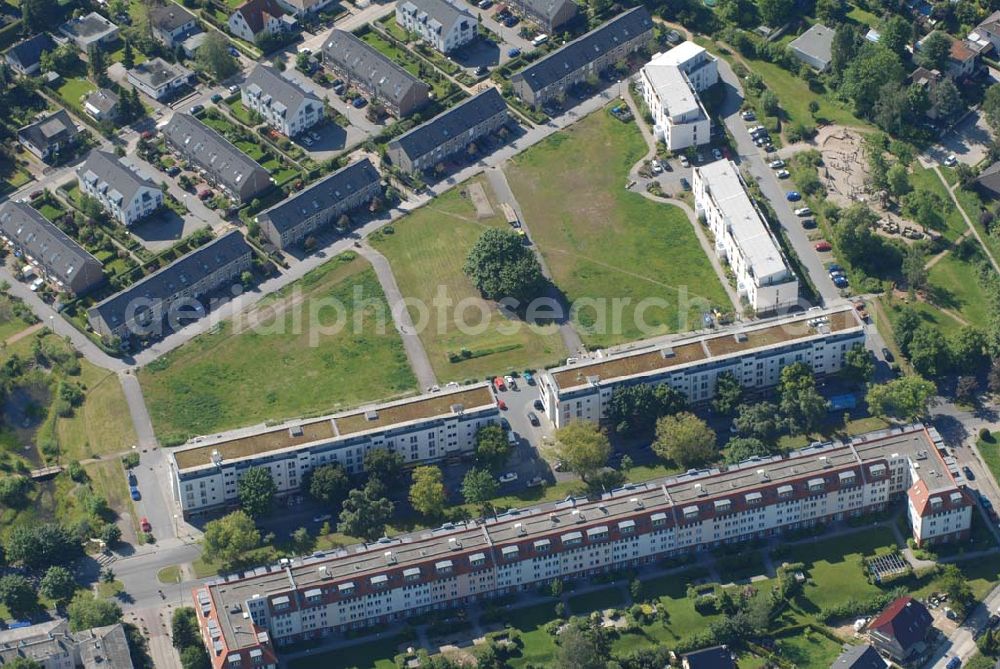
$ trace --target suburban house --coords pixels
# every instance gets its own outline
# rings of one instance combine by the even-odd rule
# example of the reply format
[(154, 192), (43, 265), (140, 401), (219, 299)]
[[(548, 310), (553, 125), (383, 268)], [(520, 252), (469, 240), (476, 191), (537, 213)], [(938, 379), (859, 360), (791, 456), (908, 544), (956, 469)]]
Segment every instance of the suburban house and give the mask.
[(975, 181), (976, 185), (981, 192), (988, 197), (996, 199), (1000, 198), (1000, 160), (985, 168), (980, 174)]
[(88, 323), (101, 337), (125, 339), (134, 336), (142, 337), (158, 334), (165, 317), (190, 316), (205, 313), (197, 306), (197, 299), (230, 283), (238, 283), (241, 274), (251, 268), (253, 253), (240, 231), (233, 230), (178, 259), (92, 307), (88, 311)]
[(92, 92), (85, 98), (83, 106), (84, 111), (97, 121), (102, 121), (107, 120), (112, 121), (117, 118), (119, 111), (119, 96), (114, 92), (109, 89), (101, 88)]
[(248, 0), (234, 11), (230, 16), (227, 23), (229, 31), (233, 34), (249, 42), (253, 43), (258, 36), (265, 34), (272, 35), (281, 33), (295, 28), (295, 19), (287, 15), (277, 0)]
[(19, 42), (8, 49), (4, 54), (4, 59), (10, 68), (17, 73), (24, 76), (31, 76), (40, 72), (42, 53), (54, 51), (56, 44), (47, 33), (41, 33), (32, 37)]
[(169, 63), (161, 58), (157, 57), (138, 64), (126, 72), (128, 81), (139, 90), (154, 99), (163, 100), (173, 96), (178, 90), (187, 86), (193, 81), (194, 73), (179, 63)]
[(994, 12), (984, 20), (968, 35), (967, 40), (973, 43), (984, 46), (989, 44), (995, 52), (1000, 53), (1000, 10)]
[(727, 646), (720, 645), (688, 653), (681, 656), (681, 665), (683, 669), (737, 669), (731, 652)]
[(366, 158), (344, 167), (290, 198), (284, 200), (259, 215), (256, 219), (265, 237), (277, 248), (285, 249), (301, 242), (321, 227), (332, 225), (343, 215), (368, 203), (382, 192), (381, 177), (370, 161)]
[(154, 36), (169, 49), (173, 49), (191, 35), (201, 30), (197, 20), (194, 15), (176, 3), (171, 2), (166, 5), (160, 6), (153, 6), (149, 11), (149, 18)]
[(711, 140), (711, 124), (709, 116), (700, 100), (699, 93), (718, 82), (718, 61), (703, 48), (691, 42), (685, 42), (664, 53), (656, 54), (639, 74), (643, 97), (653, 118), (654, 136), (663, 140), (668, 150), (677, 151), (707, 143)]
[[(167, 456), (171, 471), (173, 497), (186, 517), (220, 509), (237, 499), (239, 478), (251, 467), (263, 467), (271, 473), (280, 497), (298, 493), (303, 478), (315, 467), (338, 462), (351, 475), (364, 472), (364, 454), (375, 448), (394, 448), (408, 465), (439, 461), (471, 453), (475, 445), (475, 434), (479, 428), (500, 422), (500, 409), (490, 384), (481, 382), (383, 403), (353, 408), (330, 415), (288, 421), (277, 424), (262, 424), (198, 438), (174, 450)], [(225, 662), (238, 648), (230, 647), (217, 656), (213, 648), (209, 653)], [(260, 618), (255, 616), (255, 622), (243, 621), (248, 626), (259, 624)]]
[(83, 53), (88, 53), (90, 49), (99, 46), (107, 46), (118, 40), (119, 30), (116, 25), (103, 16), (95, 12), (68, 21), (60, 26), (59, 31), (77, 46)]
[(789, 44), (788, 49), (798, 60), (805, 63), (819, 72), (824, 72), (829, 66), (832, 59), (832, 46), (835, 31), (821, 24), (817, 23)]
[(395, 12), (396, 23), (408, 31), (417, 34), (422, 41), (429, 44), (442, 53), (447, 53), (466, 44), (476, 38), (478, 27), (478, 19), (463, 8), (446, 0), (404, 0), (397, 4)]
[(241, 86), (241, 98), (244, 105), (261, 115), (269, 125), (288, 137), (292, 137), (312, 127), (324, 118), (324, 105), (320, 99), (282, 76), (279, 71), (269, 66), (257, 65)]
[(719, 160), (693, 168), (692, 181), (696, 214), (703, 219), (714, 235), (716, 255), (725, 261), (735, 276), (738, 293), (757, 314), (770, 313), (789, 308), (798, 303), (798, 280), (790, 268), (762, 213), (747, 193), (746, 185), (733, 162), (728, 160)]
[(653, 36), (653, 22), (646, 7), (640, 6), (623, 13), (555, 51), (527, 66), (511, 78), (513, 90), (517, 96), (527, 104), (539, 107), (567, 92), (570, 87), (585, 81), (591, 76), (598, 76), (617, 62), (646, 47)]
[(267, 170), (241, 151), (213, 129), (187, 113), (175, 113), (161, 131), (168, 146), (180, 156), (196, 165), (208, 179), (222, 189), (238, 203), (247, 202), (273, 185)]
[(0, 206), (0, 237), (16, 251), (32, 257), (38, 264), (45, 277), (61, 289), (76, 295), (86, 294), (104, 281), (101, 262), (28, 204), (8, 200)]
[(68, 619), (60, 618), (32, 625), (0, 631), (0, 665), (7, 665), (17, 659), (27, 659), (35, 662), (45, 669), (67, 669), (80, 667), (84, 669), (133, 669), (127, 637), (122, 623), (75, 632), (70, 632)]
[(99, 201), (106, 212), (123, 225), (130, 226), (157, 210), (163, 203), (163, 193), (153, 181), (139, 174), (123, 164), (115, 154), (95, 149), (88, 156), (85, 162), (76, 169), (79, 187), (83, 192)]
[(952, 40), (946, 68), (946, 74), (953, 79), (959, 80), (973, 75), (977, 66), (979, 53), (963, 40)]
[[(815, 527), (891, 508), (927, 464), (939, 475), (950, 476), (929, 428), (915, 423), (855, 436), (848, 442), (828, 442), (720, 468), (693, 470), (605, 492), (595, 498), (545, 502), (482, 519), (448, 523), (440, 527), (290, 559), (196, 586), (192, 594), (199, 623), (214, 669), (277, 663), (276, 649), (296, 642), (365, 628), (398, 626), (427, 611), (484, 602), (511, 592), (532, 591), (560, 577), (590, 583), (604, 575), (729, 544), (771, 539), (802, 527)], [(238, 501), (238, 481), (252, 466), (268, 469), (281, 497), (299, 493), (302, 479), (315, 467), (336, 461), (353, 475), (362, 471), (364, 454), (374, 448), (393, 448), (411, 463), (452, 457), (471, 450), (476, 428), (501, 419), (488, 385), (482, 383), (329, 416), (254, 427), (200, 438), (169, 453), (174, 499), (186, 515), (224, 508)], [(724, 663), (723, 650), (688, 659), (692, 668)], [(358, 606), (359, 601), (379, 601), (378, 606)], [(920, 469), (910, 466), (922, 457)]]
[(33, 154), (45, 162), (56, 162), (59, 154), (73, 145), (78, 135), (78, 130), (68, 113), (62, 109), (18, 130), (18, 142), (26, 148)]
[(512, 10), (527, 20), (536, 24), (546, 33), (550, 35), (558, 31), (561, 27), (574, 19), (578, 13), (578, 5), (571, 0), (512, 0), (506, 4)]
[(323, 61), (325, 66), (372, 101), (381, 103), (391, 115), (402, 119), (418, 110), (429, 102), (429, 86), (373, 47), (350, 33), (339, 29), (334, 29), (325, 42), (323, 49)]
[(335, 3), (335, 0), (278, 0), (279, 4), (287, 11), (293, 15), (299, 17), (320, 12), (330, 5)]
[(508, 108), (497, 88), (490, 87), (481, 93), (467, 99), (390, 141), (387, 147), (386, 154), (393, 164), (403, 172), (412, 173), (430, 169), (449, 157), (464, 151), (472, 144), (481, 138), (497, 131), (508, 122)]
[(830, 669), (888, 669), (888, 664), (879, 654), (877, 650), (869, 644), (861, 644), (863, 645), (852, 646), (846, 650), (835, 660)]
[(869, 640), (879, 653), (896, 663), (901, 664), (920, 656), (928, 647), (926, 642), (932, 627), (933, 620), (924, 604), (909, 596), (903, 596), (890, 603), (868, 626)]

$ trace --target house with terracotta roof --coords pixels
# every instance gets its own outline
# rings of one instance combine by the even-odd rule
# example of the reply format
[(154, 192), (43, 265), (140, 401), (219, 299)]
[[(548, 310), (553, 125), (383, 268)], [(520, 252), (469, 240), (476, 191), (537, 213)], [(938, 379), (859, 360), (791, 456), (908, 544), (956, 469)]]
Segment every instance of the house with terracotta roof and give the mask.
[(272, 35), (293, 29), (296, 24), (294, 17), (287, 14), (280, 4), (273, 0), (248, 0), (234, 11), (230, 16), (227, 23), (231, 33), (249, 42), (253, 43), (257, 37), (265, 34)]
[(952, 40), (946, 70), (947, 75), (956, 80), (971, 76), (974, 72), (978, 62), (978, 52), (972, 48), (965, 41), (959, 40)]
[(923, 604), (909, 596), (903, 596), (890, 603), (875, 620), (869, 624), (869, 638), (872, 644), (882, 655), (899, 664), (903, 664), (918, 657), (928, 649), (927, 639), (932, 629), (932, 617)]

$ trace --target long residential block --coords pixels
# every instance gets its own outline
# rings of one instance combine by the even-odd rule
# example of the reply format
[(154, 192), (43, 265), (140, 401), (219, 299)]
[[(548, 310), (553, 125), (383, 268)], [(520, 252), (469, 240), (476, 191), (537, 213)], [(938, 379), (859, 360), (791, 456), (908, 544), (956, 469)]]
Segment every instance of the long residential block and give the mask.
[(646, 7), (640, 6), (627, 11), (524, 68), (511, 78), (513, 90), (526, 104), (538, 107), (566, 92), (571, 87), (584, 81), (591, 75), (597, 76), (631, 54), (647, 46), (653, 35), (653, 22)]
[(497, 88), (489, 88), (481, 93), (464, 101), (421, 125), (390, 141), (387, 150), (388, 158), (402, 171), (412, 173), (432, 168), (440, 162), (466, 149), (477, 140), (498, 130), (507, 123), (509, 118), (507, 106)]
[(268, 468), (280, 495), (299, 493), (305, 475), (315, 467), (338, 462), (351, 474), (363, 471), (364, 454), (380, 447), (398, 453), (407, 464), (437, 461), (473, 451), (477, 429), (500, 421), (498, 404), (488, 382), (429, 394), (307, 420), (297, 420), (273, 426), (264, 425), (199, 438), (170, 453), (173, 495), (186, 517), (238, 503), (237, 482), (250, 467)]
[(699, 93), (718, 82), (717, 60), (701, 47), (691, 42), (685, 42), (670, 50), (656, 55), (642, 68), (639, 79), (643, 96), (653, 118), (654, 134), (658, 139), (662, 139), (669, 150), (677, 151), (707, 143), (711, 140), (711, 123), (707, 112), (701, 102)]
[(8, 200), (0, 206), (0, 236), (11, 249), (37, 262), (44, 275), (60, 288), (76, 295), (85, 294), (102, 283), (104, 279), (101, 262), (28, 204)]
[(921, 542), (968, 538), (971, 498), (953, 477), (954, 466), (939, 453), (940, 436), (918, 424), (855, 437), (846, 443), (820, 443), (785, 455), (757, 458), (726, 468), (694, 470), (678, 476), (625, 486), (592, 500), (583, 497), (509, 511), (501, 515), (290, 560), (212, 582), (194, 589), (195, 607), (214, 667), (251, 666), (250, 657), (276, 663), (277, 646), (405, 619), (431, 610), (465, 606), (475, 601), (532, 589), (555, 578), (579, 578), (649, 564), (670, 556), (778, 535), (787, 530), (816, 526), (881, 510), (919, 486), (929, 486), (933, 502), (920, 508), (926, 514), (914, 519), (915, 506), (907, 504), (910, 521), (937, 528)]
[(685, 394), (690, 403), (699, 403), (714, 398), (717, 377), (724, 372), (731, 372), (746, 389), (766, 388), (778, 384), (782, 367), (797, 362), (807, 363), (819, 375), (833, 374), (842, 368), (847, 351), (856, 344), (865, 344), (864, 325), (852, 308), (757, 321), (751, 326), (705, 335), (688, 335), (636, 344), (627, 351), (604, 354), (600, 357), (546, 370), (536, 377), (546, 413), (558, 429), (575, 420), (599, 422), (605, 419), (609, 402), (616, 388), (642, 384), (667, 384)]
[(288, 137), (293, 137), (317, 124), (324, 117), (324, 105), (320, 99), (282, 76), (277, 70), (269, 66), (257, 65), (241, 86), (241, 100), (245, 106), (261, 115), (269, 125)]
[(321, 227), (335, 223), (339, 217), (368, 203), (382, 193), (382, 183), (380, 175), (368, 159), (364, 158), (337, 171), (298, 194), (281, 202), (259, 215), (257, 219), (263, 233), (273, 245), (281, 250), (297, 244)]
[(399, 118), (406, 117), (429, 103), (430, 87), (373, 47), (350, 33), (339, 29), (333, 29), (323, 45), (323, 62), (333, 73), (361, 91), (365, 96), (382, 104), (390, 114)]
[(798, 280), (790, 268), (766, 222), (764, 215), (748, 195), (745, 184), (734, 163), (728, 160), (719, 160), (694, 169), (692, 180), (696, 213), (704, 218), (715, 238), (715, 250), (718, 256), (726, 261), (735, 274), (738, 292), (757, 314), (774, 312), (794, 306), (798, 303)]
[(198, 298), (219, 289), (227, 283), (237, 281), (242, 273), (251, 267), (253, 252), (239, 231), (233, 230), (187, 254), (92, 307), (88, 311), (88, 322), (97, 333), (106, 338), (116, 337), (123, 340), (133, 336), (140, 337), (155, 333), (173, 306), (183, 304), (185, 308), (184, 316), (190, 317), (199, 311), (194, 303)]
[(155, 183), (124, 165), (115, 154), (95, 149), (88, 156), (86, 161), (76, 169), (80, 189), (88, 195), (96, 199), (113, 218), (125, 226), (130, 226), (158, 209), (163, 203), (163, 193)]
[(271, 187), (272, 183), (267, 171), (217, 132), (189, 114), (177, 112), (161, 130), (168, 146), (185, 159), (197, 166), (204, 175), (238, 202), (245, 202)]

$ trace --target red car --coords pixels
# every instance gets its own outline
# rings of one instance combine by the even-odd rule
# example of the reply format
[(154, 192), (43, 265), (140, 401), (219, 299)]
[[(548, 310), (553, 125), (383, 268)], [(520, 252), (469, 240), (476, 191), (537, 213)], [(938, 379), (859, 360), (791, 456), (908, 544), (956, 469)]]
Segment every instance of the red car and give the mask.
[(503, 400), (498, 400), (498, 406), (500, 410), (507, 410), (507, 406)]
[(506, 386), (504, 380), (502, 377), (499, 376), (494, 378), (494, 386), (497, 391), (506, 391)]
[(213, 194), (211, 190), (201, 190), (198, 194), (199, 199), (204, 200), (210, 198)]
[(143, 139), (148, 140), (152, 138), (155, 134), (151, 131), (147, 130), (141, 133), (142, 140)]
[(815, 244), (815, 250), (819, 252), (829, 252), (832, 248), (830, 243), (826, 241), (820, 241)]
[(140, 521), (140, 527), (143, 532), (151, 532), (151, 525), (146, 517), (142, 517)]

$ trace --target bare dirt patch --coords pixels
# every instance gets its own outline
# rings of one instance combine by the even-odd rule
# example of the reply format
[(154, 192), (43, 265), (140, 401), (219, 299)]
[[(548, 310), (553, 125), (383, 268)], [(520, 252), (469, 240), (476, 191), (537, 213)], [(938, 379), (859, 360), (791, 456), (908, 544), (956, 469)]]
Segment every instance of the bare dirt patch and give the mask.
[(468, 195), (476, 210), (476, 214), (479, 219), (494, 217), (494, 211), (490, 203), (482, 183), (477, 181), (470, 184), (467, 189)]

